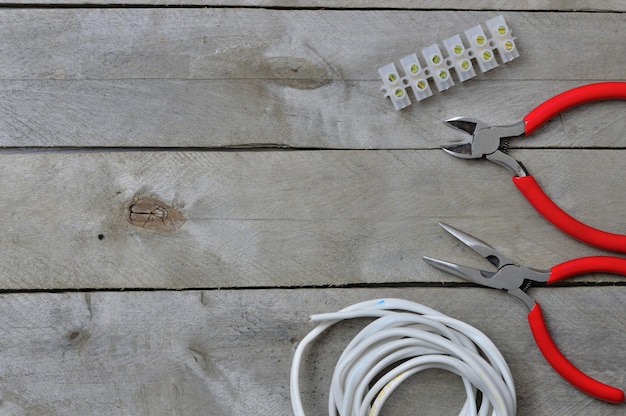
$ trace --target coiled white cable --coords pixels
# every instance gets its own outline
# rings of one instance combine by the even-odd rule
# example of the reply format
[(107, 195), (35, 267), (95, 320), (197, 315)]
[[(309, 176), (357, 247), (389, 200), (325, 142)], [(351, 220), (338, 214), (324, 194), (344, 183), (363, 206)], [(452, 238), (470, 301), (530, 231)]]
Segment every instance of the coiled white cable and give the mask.
[[(329, 416), (378, 416), (385, 401), (400, 383), (409, 377), (425, 369), (438, 368), (455, 373), (462, 378), (467, 398), (459, 414), (463, 416), (516, 416), (516, 397), (513, 379), (507, 364), (498, 349), (485, 334), (473, 327), (420, 304), (402, 299), (388, 298), (357, 303), (334, 313), (312, 315), (310, 320), (322, 323), (308, 334), (297, 347), (291, 367), (290, 388), (292, 405), (295, 416), (305, 416), (300, 394), (299, 375), (304, 351), (324, 330), (345, 319), (369, 317), (378, 318), (368, 325), (350, 342), (337, 362), (332, 379), (329, 402)], [(382, 376), (382, 371), (396, 365)]]

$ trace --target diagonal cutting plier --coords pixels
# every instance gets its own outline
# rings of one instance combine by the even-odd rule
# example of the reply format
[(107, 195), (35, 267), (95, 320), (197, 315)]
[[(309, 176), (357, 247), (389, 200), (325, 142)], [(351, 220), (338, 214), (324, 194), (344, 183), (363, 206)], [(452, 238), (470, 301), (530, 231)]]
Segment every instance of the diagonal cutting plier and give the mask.
[(434, 266), (464, 279), (486, 287), (502, 289), (522, 301), (529, 308), (528, 319), (531, 330), (537, 345), (549, 364), (568, 382), (591, 396), (612, 403), (621, 403), (625, 401), (624, 391), (598, 381), (585, 374), (577, 368), (561, 353), (548, 332), (541, 309), (538, 303), (527, 294), (527, 290), (536, 282), (550, 284), (573, 276), (590, 273), (609, 273), (626, 275), (626, 259), (612, 256), (596, 256), (573, 259), (552, 267), (549, 271), (540, 271), (519, 265), (484, 242), (450, 226), (439, 223), (443, 228), (459, 240), (484, 257), (497, 268), (496, 272), (476, 269), (428, 257), (422, 257), (425, 261)]
[(447, 120), (446, 124), (471, 134), (469, 140), (456, 144), (443, 146), (443, 150), (456, 157), (467, 159), (485, 158), (506, 168), (514, 174), (513, 181), (516, 186), (536, 210), (563, 232), (585, 243), (605, 250), (626, 253), (626, 235), (615, 234), (593, 228), (573, 218), (559, 207), (548, 197), (522, 164), (508, 154), (508, 138), (529, 135), (542, 124), (563, 111), (587, 102), (614, 99), (626, 99), (626, 82), (602, 82), (604, 83), (589, 84), (566, 91), (553, 97), (535, 108), (519, 122), (510, 125), (492, 126), (473, 118), (457, 117)]

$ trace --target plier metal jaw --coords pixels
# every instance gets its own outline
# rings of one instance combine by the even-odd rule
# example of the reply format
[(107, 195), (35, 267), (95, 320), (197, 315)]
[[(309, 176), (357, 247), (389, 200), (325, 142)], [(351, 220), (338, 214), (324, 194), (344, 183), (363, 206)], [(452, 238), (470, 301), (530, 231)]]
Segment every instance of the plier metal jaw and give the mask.
[(439, 225), (452, 235), (486, 259), (497, 268), (496, 272), (472, 268), (425, 256), (422, 258), (428, 263), (440, 269), (477, 284), (492, 288), (505, 290), (525, 304), (530, 311), (536, 303), (526, 292), (534, 282), (546, 283), (551, 275), (548, 271), (541, 271), (517, 264), (507, 257), (486, 243), (474, 237), (446, 224), (440, 223)]
[(447, 120), (447, 124), (470, 134), (470, 138), (460, 142), (443, 146), (443, 150), (456, 157), (466, 159), (486, 159), (503, 166), (513, 173), (513, 182), (518, 189), (541, 215), (562, 231), (574, 238), (593, 246), (606, 250), (626, 253), (626, 235), (610, 233), (589, 226), (573, 218), (553, 202), (543, 191), (539, 185), (522, 164), (508, 154), (508, 139), (514, 137), (527, 136), (542, 124), (561, 112), (578, 105), (592, 101), (614, 99), (626, 99), (626, 82), (605, 82), (586, 85), (563, 92), (541, 104), (534, 109), (520, 121), (510, 125), (492, 126), (478, 120), (466, 117), (458, 117)]
[(471, 135), (470, 139), (460, 143), (443, 146), (443, 150), (452, 155), (461, 158), (468, 159), (485, 158), (508, 169), (515, 176), (521, 177), (529, 175), (522, 163), (508, 155), (508, 138), (525, 135), (524, 125), (523, 121), (509, 125), (503, 126), (491, 126), (477, 119), (466, 117), (456, 117), (445, 121), (449, 126), (463, 131)]
[(497, 268), (496, 272), (476, 269), (429, 257), (422, 258), (428, 263), (440, 269), (467, 280), (487, 287), (506, 290), (510, 294), (522, 301), (529, 308), (528, 319), (531, 331), (538, 347), (550, 365), (568, 382), (591, 396), (610, 403), (625, 403), (624, 391), (591, 378), (576, 367), (562, 354), (552, 339), (546, 325), (540, 305), (526, 293), (534, 282), (549, 284), (577, 275), (597, 272), (618, 274), (626, 276), (626, 258), (603, 256), (584, 257), (567, 261), (552, 267), (549, 271), (541, 271), (519, 265), (484, 242), (448, 225), (440, 224), (449, 233), (481, 255)]

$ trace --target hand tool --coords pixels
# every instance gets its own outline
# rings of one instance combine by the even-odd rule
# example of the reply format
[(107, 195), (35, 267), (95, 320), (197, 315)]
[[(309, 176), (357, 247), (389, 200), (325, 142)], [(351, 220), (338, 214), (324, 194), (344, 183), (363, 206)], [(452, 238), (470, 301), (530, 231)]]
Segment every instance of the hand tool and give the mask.
[(443, 228), (459, 240), (484, 257), (499, 270), (495, 272), (480, 270), (428, 257), (422, 258), (428, 263), (440, 269), (467, 280), (486, 287), (502, 289), (522, 301), (529, 309), (528, 319), (532, 333), (540, 350), (550, 365), (568, 382), (593, 397), (612, 403), (623, 403), (625, 400), (624, 391), (600, 382), (581, 372), (561, 353), (548, 332), (540, 306), (526, 293), (535, 281), (550, 284), (577, 275), (596, 272), (626, 275), (626, 259), (617, 257), (601, 256), (578, 258), (556, 265), (548, 271), (540, 271), (519, 265), (484, 242), (450, 226), (440, 223)]
[(573, 218), (553, 202), (543, 191), (535, 180), (521, 163), (508, 155), (508, 138), (530, 134), (542, 124), (561, 112), (581, 104), (597, 100), (626, 99), (626, 82), (605, 82), (590, 84), (569, 90), (553, 97), (537, 107), (517, 123), (503, 126), (491, 126), (474, 118), (458, 117), (447, 120), (446, 124), (471, 134), (470, 140), (457, 144), (443, 146), (443, 150), (456, 157), (467, 159), (485, 158), (508, 169), (514, 174), (513, 182), (535, 209), (558, 228), (574, 238), (593, 246), (615, 252), (626, 253), (626, 235), (615, 234), (593, 228)]

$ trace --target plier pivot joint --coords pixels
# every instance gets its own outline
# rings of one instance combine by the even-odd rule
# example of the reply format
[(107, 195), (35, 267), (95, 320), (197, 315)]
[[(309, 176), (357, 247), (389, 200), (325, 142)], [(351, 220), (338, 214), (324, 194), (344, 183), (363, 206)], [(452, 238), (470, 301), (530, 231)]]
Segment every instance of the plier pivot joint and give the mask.
[(447, 124), (470, 134), (470, 139), (444, 146), (443, 150), (456, 157), (467, 159), (479, 159), (484, 158), (505, 167), (513, 173), (513, 182), (535, 209), (549, 221), (562, 231), (571, 236), (590, 245), (606, 250), (626, 253), (626, 235), (615, 234), (593, 228), (573, 218), (553, 202), (543, 191), (539, 185), (522, 164), (508, 154), (508, 138), (526, 136), (530, 134), (543, 123), (565, 110), (590, 101), (617, 99), (626, 99), (626, 82), (602, 82), (604, 83), (589, 84), (566, 91), (553, 97), (535, 108), (519, 122), (502, 126), (491, 126), (474, 118), (464, 117), (457, 117), (447, 120)]
[(626, 258), (603, 256), (596, 256), (573, 259), (552, 267), (549, 271), (541, 271), (517, 264), (481, 240), (445, 224), (440, 224), (445, 230), (485, 258), (497, 268), (496, 272), (477, 269), (425, 256), (424, 260), (435, 267), (482, 286), (505, 290), (510, 294), (522, 301), (529, 308), (528, 319), (532, 333), (540, 350), (550, 365), (566, 380), (589, 395), (611, 403), (623, 403), (625, 399), (624, 392), (617, 388), (600, 382), (583, 373), (564, 357), (552, 339), (545, 323), (542, 311), (538, 303), (526, 293), (534, 282), (549, 284), (577, 275), (596, 272), (626, 275)]
[(485, 158), (508, 169), (516, 176), (520, 177), (527, 176), (528, 173), (522, 163), (508, 155), (508, 138), (517, 137), (525, 134), (524, 125), (523, 121), (504, 126), (491, 126), (477, 119), (468, 117), (456, 117), (445, 121), (450, 126), (459, 129), (471, 135), (471, 139), (463, 143), (444, 146), (443, 150), (456, 157), (470, 159)]

